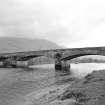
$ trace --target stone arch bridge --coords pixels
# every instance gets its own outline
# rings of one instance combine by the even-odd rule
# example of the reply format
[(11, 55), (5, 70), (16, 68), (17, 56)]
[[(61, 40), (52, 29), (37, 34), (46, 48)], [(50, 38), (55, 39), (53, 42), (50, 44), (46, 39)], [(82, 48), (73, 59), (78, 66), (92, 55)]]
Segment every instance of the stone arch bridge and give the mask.
[(88, 55), (101, 55), (105, 56), (105, 47), (87, 47), (83, 48), (79, 48), (63, 49), (54, 49), (48, 50), (32, 51), (22, 52), (6, 53), (1, 53), (0, 56), (0, 60), (1, 64), (0, 65), (4, 67), (9, 67), (7, 66), (16, 67), (20, 66), (27, 67), (29, 66), (27, 62), (31, 59), (42, 56), (46, 56), (46, 57), (54, 59), (55, 63), (55, 67), (56, 69), (60, 69), (63, 68), (61, 67), (65, 65), (67, 66), (65, 62), (68, 60), (70, 60), (77, 57)]

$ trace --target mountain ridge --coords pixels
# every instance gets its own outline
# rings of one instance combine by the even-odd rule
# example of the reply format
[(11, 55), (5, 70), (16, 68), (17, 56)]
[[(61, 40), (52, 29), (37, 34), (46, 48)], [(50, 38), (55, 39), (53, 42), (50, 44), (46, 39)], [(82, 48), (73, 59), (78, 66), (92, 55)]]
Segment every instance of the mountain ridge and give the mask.
[(53, 42), (43, 39), (34, 39), (22, 38), (8, 37), (0, 37), (0, 53), (7, 53), (18, 52), (31, 51), (44, 50), (57, 49), (64, 48), (60, 46)]

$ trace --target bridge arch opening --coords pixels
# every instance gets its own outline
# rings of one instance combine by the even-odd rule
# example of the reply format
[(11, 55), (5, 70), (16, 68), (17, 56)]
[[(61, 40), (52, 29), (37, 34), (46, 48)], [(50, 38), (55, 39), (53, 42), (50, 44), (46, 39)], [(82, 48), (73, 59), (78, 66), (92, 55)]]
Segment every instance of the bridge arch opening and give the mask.
[(105, 55), (97, 54), (78, 54), (74, 55), (68, 56), (67, 57), (60, 59), (64, 61), (71, 60), (73, 60), (77, 58), (79, 59), (83, 59), (81, 58), (86, 59), (84, 58), (89, 59), (94, 59), (101, 60), (105, 61)]

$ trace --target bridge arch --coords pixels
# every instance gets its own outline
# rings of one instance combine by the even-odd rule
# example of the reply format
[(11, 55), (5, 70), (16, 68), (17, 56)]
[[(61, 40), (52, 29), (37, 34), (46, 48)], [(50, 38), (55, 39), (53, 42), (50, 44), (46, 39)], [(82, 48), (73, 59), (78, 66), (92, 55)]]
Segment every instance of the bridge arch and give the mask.
[(72, 60), (72, 59), (84, 56), (92, 55), (96, 55), (105, 56), (104, 54), (76, 54), (68, 56), (60, 59), (63, 61)]

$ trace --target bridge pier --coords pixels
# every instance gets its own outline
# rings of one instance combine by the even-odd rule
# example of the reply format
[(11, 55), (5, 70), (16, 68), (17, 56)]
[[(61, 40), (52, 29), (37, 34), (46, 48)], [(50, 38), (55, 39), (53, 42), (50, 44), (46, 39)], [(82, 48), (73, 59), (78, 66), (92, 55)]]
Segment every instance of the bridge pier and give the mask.
[(66, 61), (62, 61), (61, 58), (62, 55), (58, 53), (55, 55), (55, 71), (59, 71), (68, 73), (69, 71), (70, 73), (70, 64)]
[(70, 72), (70, 64), (65, 61), (61, 61), (61, 63), (55, 63), (55, 71)]

